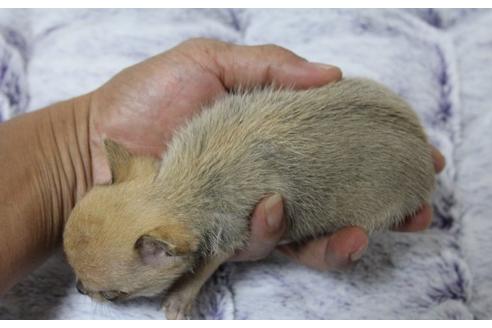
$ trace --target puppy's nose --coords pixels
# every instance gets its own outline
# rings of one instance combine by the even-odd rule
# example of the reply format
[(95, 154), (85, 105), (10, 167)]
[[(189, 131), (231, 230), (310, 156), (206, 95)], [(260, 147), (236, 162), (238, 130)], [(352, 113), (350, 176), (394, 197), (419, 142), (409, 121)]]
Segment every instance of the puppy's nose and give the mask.
[(79, 293), (83, 295), (87, 295), (87, 294), (81, 282), (79, 281), (81, 280), (77, 280), (76, 284), (76, 288)]

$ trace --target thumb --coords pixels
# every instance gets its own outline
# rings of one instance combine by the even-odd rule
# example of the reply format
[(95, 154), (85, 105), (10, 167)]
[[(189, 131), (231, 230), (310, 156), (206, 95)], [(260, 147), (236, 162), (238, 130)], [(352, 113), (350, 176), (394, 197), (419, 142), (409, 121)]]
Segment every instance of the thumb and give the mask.
[(250, 46), (239, 46), (233, 45), (218, 62), (222, 67), (222, 81), (226, 88), (231, 89), (239, 86), (246, 87), (253, 87), (259, 85), (274, 85), (282, 87), (292, 87), (296, 89), (305, 89), (313, 87), (317, 87), (340, 80), (342, 76), (341, 70), (335, 66), (324, 64), (308, 62), (294, 53), (284, 48), (274, 45)]
[(258, 86), (271, 85), (282, 87), (292, 87), (296, 89), (304, 89), (321, 86), (342, 79), (342, 73), (339, 68), (331, 65), (309, 62), (291, 51), (276, 45), (242, 46), (209, 39), (194, 39), (183, 44), (187, 53), (209, 71), (214, 73), (226, 89), (234, 89), (240, 87), (250, 88)]
[(242, 250), (230, 260), (237, 261), (257, 260), (267, 256), (274, 250), (282, 236), (284, 235), (286, 228), (286, 224), (283, 215), (283, 204), (281, 196), (278, 194), (274, 194), (259, 202), (251, 218), (251, 233), (248, 244), (245, 249)]

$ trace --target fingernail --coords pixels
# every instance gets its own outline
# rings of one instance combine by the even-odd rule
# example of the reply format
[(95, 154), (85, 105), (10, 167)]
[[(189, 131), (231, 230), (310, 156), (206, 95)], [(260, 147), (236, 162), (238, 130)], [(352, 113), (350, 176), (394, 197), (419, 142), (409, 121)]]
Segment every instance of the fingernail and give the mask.
[(340, 70), (340, 68), (336, 66), (331, 65), (322, 63), (310, 63), (314, 65), (315, 65), (320, 68), (328, 70)]
[(274, 194), (267, 199), (265, 203), (265, 208), (267, 224), (271, 232), (275, 232), (280, 228), (282, 221), (282, 211), (281, 202), (282, 200), (280, 194)]
[(364, 245), (352, 253), (350, 255), (350, 260), (351, 262), (355, 262), (359, 260), (363, 255), (365, 252), (368, 246)]
[(446, 160), (443, 154), (436, 148), (432, 148), (432, 151), (434, 159), (434, 166), (436, 171), (442, 171), (446, 165)]

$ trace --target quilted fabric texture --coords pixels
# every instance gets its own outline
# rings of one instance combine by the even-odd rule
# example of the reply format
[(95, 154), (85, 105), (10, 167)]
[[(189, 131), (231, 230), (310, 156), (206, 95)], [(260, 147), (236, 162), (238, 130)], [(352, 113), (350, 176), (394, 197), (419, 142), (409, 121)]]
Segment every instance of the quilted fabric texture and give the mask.
[[(277, 254), (257, 263), (225, 264), (205, 286), (195, 308), (196, 318), (235, 319), (393, 319), (406, 318), (451, 319), (492, 318), (492, 219), (492, 176), (490, 172), (492, 133), (492, 11), (486, 10), (225, 10), (5, 10), (0, 12), (0, 119), (6, 120), (22, 111), (33, 111), (54, 102), (87, 92), (97, 87), (123, 68), (174, 46), (185, 39), (199, 36), (246, 44), (274, 43), (288, 48), (311, 61), (330, 63), (340, 66), (346, 76), (364, 76), (383, 82), (410, 102), (419, 115), (431, 140), (447, 157), (447, 167), (439, 177), (433, 201), (434, 222), (427, 232), (410, 234), (385, 232), (372, 236), (367, 253), (355, 267), (344, 273), (320, 273), (297, 265)], [(164, 318), (157, 299), (141, 299), (117, 305), (99, 305), (76, 293), (72, 272), (59, 252), (0, 300), (0, 318), (89, 319)]]

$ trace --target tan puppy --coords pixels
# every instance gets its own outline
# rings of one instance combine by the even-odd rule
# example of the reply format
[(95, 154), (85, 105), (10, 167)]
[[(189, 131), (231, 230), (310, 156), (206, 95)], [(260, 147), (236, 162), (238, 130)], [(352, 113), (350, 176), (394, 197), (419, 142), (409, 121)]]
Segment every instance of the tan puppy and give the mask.
[(249, 217), (258, 201), (267, 194), (278, 193), (283, 196), (287, 226), (287, 239), (298, 242), (332, 232), (347, 225), (357, 225), (370, 232), (394, 225), (417, 210), (421, 204), (429, 199), (434, 183), (434, 174), (430, 148), (416, 115), (403, 100), (377, 83), (359, 79), (347, 79), (321, 88), (304, 91), (276, 91), (270, 88), (226, 97), (196, 117), (175, 135), (161, 162), (151, 158), (133, 156), (120, 146), (108, 140), (105, 144), (113, 178), (112, 184), (94, 187), (77, 205), (68, 221), (64, 236), (64, 245), (67, 256), (79, 280), (78, 289), (94, 298), (112, 300), (130, 297), (155, 295), (167, 290), (165, 305), (167, 318), (186, 318), (202, 285), (219, 265), (247, 243), (249, 234)]

